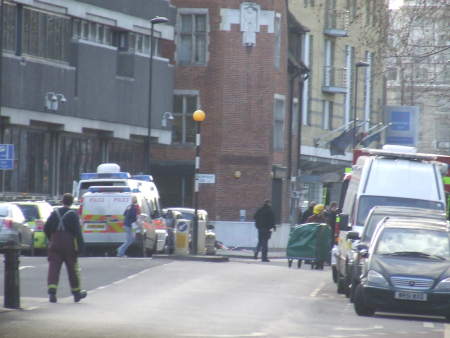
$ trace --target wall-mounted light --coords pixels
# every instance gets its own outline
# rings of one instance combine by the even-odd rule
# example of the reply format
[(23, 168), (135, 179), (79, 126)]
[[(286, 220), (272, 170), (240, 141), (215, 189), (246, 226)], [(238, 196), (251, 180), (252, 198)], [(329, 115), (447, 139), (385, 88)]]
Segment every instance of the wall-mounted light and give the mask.
[(234, 171), (233, 175), (235, 179), (239, 179), (240, 178), (242, 174), (241, 171), (237, 170), (235, 171)]
[(59, 107), (59, 103), (65, 104), (67, 101), (64, 95), (60, 93), (48, 92), (45, 94), (44, 101), (44, 105), (46, 110), (51, 111), (57, 111)]
[(162, 115), (161, 126), (163, 127), (167, 127), (168, 125), (168, 120), (174, 120), (174, 117), (172, 113), (170, 112), (164, 112)]

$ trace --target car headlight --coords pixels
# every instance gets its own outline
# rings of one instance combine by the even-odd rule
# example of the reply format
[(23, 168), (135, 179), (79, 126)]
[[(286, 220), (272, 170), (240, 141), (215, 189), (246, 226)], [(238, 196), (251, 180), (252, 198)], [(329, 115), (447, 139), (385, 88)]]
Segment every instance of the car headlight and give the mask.
[(435, 290), (439, 290), (444, 291), (442, 290), (450, 291), (450, 277), (447, 277), (439, 282), (435, 288)]
[(367, 278), (368, 282), (373, 285), (384, 287), (388, 287), (389, 286), (387, 281), (383, 276), (383, 275), (378, 272), (374, 270), (370, 270), (368, 273)]

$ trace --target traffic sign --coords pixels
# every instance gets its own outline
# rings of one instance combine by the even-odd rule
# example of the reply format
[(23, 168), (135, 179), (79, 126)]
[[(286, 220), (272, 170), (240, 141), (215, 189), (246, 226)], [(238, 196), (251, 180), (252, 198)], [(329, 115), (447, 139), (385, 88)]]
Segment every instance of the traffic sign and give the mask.
[(196, 174), (196, 177), (198, 181), (198, 183), (205, 184), (214, 184), (215, 182), (215, 174)]
[(12, 144), (0, 144), (0, 160), (13, 160), (14, 158), (14, 145)]
[(188, 227), (188, 224), (185, 222), (179, 222), (177, 225), (177, 230), (180, 232), (186, 232)]
[(0, 160), (0, 170), (12, 170), (14, 167), (14, 160), (10, 159), (5, 159), (7, 160), (1, 159)]

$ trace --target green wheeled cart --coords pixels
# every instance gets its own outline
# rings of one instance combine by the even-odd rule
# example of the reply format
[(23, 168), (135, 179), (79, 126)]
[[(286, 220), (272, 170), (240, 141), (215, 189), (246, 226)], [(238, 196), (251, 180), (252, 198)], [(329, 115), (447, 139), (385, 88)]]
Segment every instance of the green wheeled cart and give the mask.
[(297, 267), (300, 268), (303, 260), (311, 263), (311, 269), (323, 269), (324, 262), (329, 257), (331, 248), (331, 228), (325, 223), (320, 224), (316, 223), (305, 223), (307, 224), (298, 225), (292, 228), (289, 237), (287, 248), (288, 267), (291, 267), (294, 260), (298, 260)]

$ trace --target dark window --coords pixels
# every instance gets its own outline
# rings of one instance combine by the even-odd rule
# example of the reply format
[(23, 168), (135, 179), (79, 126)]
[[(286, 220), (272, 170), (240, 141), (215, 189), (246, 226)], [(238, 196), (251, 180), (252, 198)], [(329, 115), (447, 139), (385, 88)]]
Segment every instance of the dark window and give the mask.
[(22, 36), (22, 49), (23, 53), (34, 56), (51, 59), (66, 61), (68, 60), (68, 54), (70, 38), (70, 21), (68, 18), (49, 14), (27, 8), (24, 8), (23, 13)]
[(180, 64), (206, 64), (206, 56), (207, 48), (206, 44), (207, 18), (205, 14), (183, 14), (179, 17), (181, 18), (180, 27), (180, 35), (179, 60)]
[(174, 100), (174, 117), (173, 124), (172, 141), (175, 143), (194, 143), (195, 139), (195, 123), (192, 117), (193, 112), (197, 109), (198, 104), (198, 100), (197, 96), (193, 95), (175, 95)]
[(4, 20), (3, 43), (3, 48), (7, 50), (14, 51), (16, 50), (17, 28), (17, 6), (13, 4), (7, 4), (5, 3), (3, 16)]

